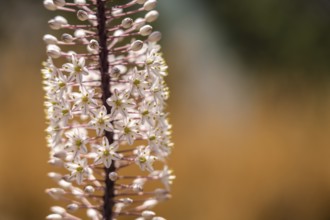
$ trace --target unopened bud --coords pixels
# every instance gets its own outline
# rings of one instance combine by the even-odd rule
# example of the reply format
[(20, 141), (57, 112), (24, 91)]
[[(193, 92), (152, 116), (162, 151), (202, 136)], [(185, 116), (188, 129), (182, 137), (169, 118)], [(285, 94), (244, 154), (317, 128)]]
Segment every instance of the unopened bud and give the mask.
[(126, 18), (122, 20), (121, 25), (122, 27), (127, 29), (128, 28), (132, 27), (133, 23), (133, 19), (129, 18)]
[(66, 211), (63, 207), (57, 206), (52, 206), (50, 209), (51, 211), (57, 214), (63, 215), (67, 212)]
[(89, 47), (94, 50), (98, 50), (99, 48), (99, 44), (97, 40), (93, 39), (89, 42)]
[(145, 23), (145, 19), (143, 18), (137, 18), (134, 22), (135, 27), (136, 29), (140, 29)]
[(88, 209), (87, 212), (87, 216), (91, 218), (92, 219), (100, 219), (96, 217), (98, 217), (98, 212), (94, 209)]
[(68, 205), (67, 208), (68, 211), (73, 212), (77, 211), (79, 208), (78, 204), (74, 203), (72, 203)]
[(50, 20), (48, 23), (50, 27), (51, 28), (55, 30), (56, 30), (60, 29), (63, 25), (67, 25), (68, 23), (68, 21), (62, 16), (56, 16), (55, 18)]
[(144, 3), (144, 10), (148, 11), (152, 10), (156, 7), (157, 3), (157, 0), (148, 0), (148, 1)]
[(74, 0), (74, 3), (77, 4), (86, 4), (86, 0)]
[(141, 213), (142, 217), (146, 219), (150, 219), (156, 215), (154, 212), (147, 210), (146, 210)]
[(131, 45), (131, 47), (130, 47), (132, 51), (136, 51), (141, 50), (144, 44), (143, 43), (141, 40), (138, 40), (134, 41)]
[(79, 29), (74, 32), (74, 36), (77, 38), (84, 38), (86, 35), (85, 30), (81, 29)]
[(51, 214), (47, 216), (46, 215), (46, 219), (51, 220), (62, 220), (63, 218), (61, 215), (57, 214)]
[(56, 37), (52, 35), (48, 34), (47, 34), (45, 35), (44, 35), (43, 39), (46, 44), (56, 44), (58, 41)]
[(55, 181), (57, 182), (58, 181), (62, 179), (62, 175), (58, 173), (53, 172), (49, 172), (48, 174), (48, 178), (49, 177)]
[(167, 220), (165, 218), (157, 216), (158, 217), (153, 217), (152, 220)]
[[(47, 55), (53, 58), (57, 58), (60, 57), (60, 51), (56, 50), (60, 48), (55, 45), (48, 45), (47, 48)], [(63, 165), (63, 161), (61, 159), (57, 158), (52, 158), (47, 162), (51, 165), (58, 167), (62, 167)], [(53, 47), (48, 47), (48, 46), (52, 46)], [(57, 47), (54, 47), (55, 46)]]
[(134, 203), (132, 202), (134, 201), (130, 198), (123, 198), (119, 200), (121, 201), (120, 202), (124, 203), (126, 205)]
[(112, 181), (116, 181), (118, 178), (118, 174), (116, 172), (113, 172), (109, 173), (109, 179)]
[(147, 36), (152, 33), (152, 27), (149, 25), (144, 25), (144, 26), (140, 28), (139, 33), (139, 34), (143, 36)]
[(66, 3), (66, 1), (64, 0), (53, 0), (54, 4), (59, 7), (63, 7)]
[(83, 10), (79, 10), (77, 13), (77, 18), (82, 21), (84, 21), (88, 19), (88, 13), (87, 12)]
[(46, 192), (48, 194), (53, 198), (56, 200), (60, 199), (65, 193), (65, 191), (63, 189), (59, 188), (50, 188), (52, 189), (47, 189)]
[(95, 192), (95, 188), (92, 186), (89, 185), (85, 187), (84, 191), (87, 193), (91, 194)]
[(133, 184), (132, 186), (132, 190), (135, 192), (139, 192), (143, 191), (143, 187), (141, 185), (137, 184)]
[(71, 43), (73, 40), (73, 36), (69, 34), (65, 33), (61, 36), (62, 41), (64, 41), (66, 43)]
[(115, 66), (115, 68), (114, 66), (111, 70), (111, 74), (116, 75), (120, 74), (121, 72), (119, 68)]
[(151, 42), (159, 42), (157, 41), (161, 40), (162, 35), (161, 32), (157, 31), (156, 31), (152, 33), (151, 33), (148, 38), (148, 41)]
[(145, 15), (145, 20), (150, 23), (150, 22), (154, 22), (159, 16), (159, 15), (158, 11), (154, 10), (153, 10), (149, 12)]
[(57, 7), (54, 3), (53, 0), (44, 0), (43, 4), (45, 8), (49, 10), (54, 11), (58, 8)]
[(65, 159), (65, 158), (67, 155), (66, 151), (62, 150), (56, 152), (52, 155), (55, 157), (61, 159)]

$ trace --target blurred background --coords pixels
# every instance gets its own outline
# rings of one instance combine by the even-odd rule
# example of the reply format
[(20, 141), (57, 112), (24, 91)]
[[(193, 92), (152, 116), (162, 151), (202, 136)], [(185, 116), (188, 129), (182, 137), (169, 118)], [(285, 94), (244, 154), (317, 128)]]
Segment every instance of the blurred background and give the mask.
[[(173, 199), (159, 206), (156, 210), (170, 220), (330, 220), (330, 18), (330, 0), (248, 0), (160, 0), (158, 9), (162, 13), (156, 27), (163, 32), (162, 47), (170, 69), (170, 74), (167, 80), (171, 89), (169, 108), (174, 129), (175, 148), (170, 163), (177, 176), (173, 189)], [(0, 0), (0, 220), (42, 220), (49, 212), (49, 206), (57, 203), (44, 194), (44, 189), (54, 185), (45, 175), (52, 168), (47, 165), (48, 151), (45, 142), (42, 81), (40, 71), (41, 63), (45, 58), (45, 46), (41, 37), (49, 31), (47, 21), (57, 14), (44, 10), (41, 0), (8, 1)]]

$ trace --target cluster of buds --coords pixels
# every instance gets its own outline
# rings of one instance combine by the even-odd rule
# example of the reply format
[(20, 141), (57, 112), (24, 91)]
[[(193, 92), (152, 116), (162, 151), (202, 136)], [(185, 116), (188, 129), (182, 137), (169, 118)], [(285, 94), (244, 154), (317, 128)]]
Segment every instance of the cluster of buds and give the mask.
[[(51, 208), (52, 212), (46, 219), (58, 219), (75, 220), (80, 219), (107, 220), (118, 219), (122, 216), (130, 216), (138, 220), (164, 220), (151, 211), (153, 206), (170, 197), (170, 185), (174, 178), (165, 161), (172, 149), (171, 134), (171, 126), (168, 122), (165, 102), (169, 94), (164, 78), (167, 74), (167, 67), (157, 43), (161, 38), (161, 32), (153, 30), (150, 24), (158, 18), (159, 14), (155, 9), (157, 0), (132, 0), (128, 1), (110, 0), (75, 0), (71, 2), (63, 0), (44, 0), (44, 5), (47, 9), (67, 14), (74, 23), (69, 22), (64, 16), (57, 16), (48, 22), (51, 29), (59, 30), (61, 37), (47, 34), (43, 38), (47, 46), (47, 60), (43, 64), (42, 74), (44, 81), (46, 115), (48, 123), (47, 134), (47, 141), (50, 151), (50, 164), (58, 167), (59, 171), (49, 173), (49, 177), (58, 184), (57, 188), (52, 188), (45, 190), (50, 196), (65, 203), (65, 207), (55, 206)], [(143, 13), (145, 17), (138, 17)]]

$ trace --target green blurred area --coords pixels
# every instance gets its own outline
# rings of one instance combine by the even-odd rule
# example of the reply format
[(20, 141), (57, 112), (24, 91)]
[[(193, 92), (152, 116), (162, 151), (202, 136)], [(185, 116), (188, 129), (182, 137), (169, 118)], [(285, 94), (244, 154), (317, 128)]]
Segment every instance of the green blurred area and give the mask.
[[(159, 7), (161, 15), (157, 28), (163, 32), (164, 38), (161, 42), (170, 68), (169, 84), (171, 91), (169, 109), (173, 125), (175, 148), (169, 163), (177, 175), (173, 188), (173, 199), (159, 206), (156, 210), (168, 219), (177, 220), (330, 220), (330, 92), (329, 74), (330, 66), (330, 10), (329, 1), (323, 0), (308, 1), (260, 0), (241, 1), (237, 0), (160, 0)], [(43, 95), (40, 71), (41, 62), (45, 59), (45, 46), (41, 39), (44, 33), (48, 33), (47, 20), (55, 16), (57, 12), (47, 12), (39, 0), (13, 1), (0, 1), (0, 102), (0, 220), (28, 220), (43, 219), (51, 205), (57, 204), (44, 193), (45, 188), (54, 186), (45, 174), (53, 169), (47, 165), (48, 153), (44, 136), (45, 121), (43, 111)]]

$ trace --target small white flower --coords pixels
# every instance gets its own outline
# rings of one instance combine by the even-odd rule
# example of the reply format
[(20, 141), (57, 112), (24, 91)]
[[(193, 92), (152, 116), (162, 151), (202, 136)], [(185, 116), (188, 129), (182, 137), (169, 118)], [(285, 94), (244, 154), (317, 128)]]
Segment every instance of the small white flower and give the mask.
[(102, 141), (102, 145), (98, 145), (95, 147), (97, 150), (98, 157), (95, 159), (94, 163), (97, 165), (103, 163), (105, 167), (109, 168), (111, 166), (112, 160), (117, 160), (121, 159), (121, 157), (120, 155), (116, 153), (116, 151), (118, 147), (118, 143), (116, 142), (115, 142), (110, 145), (108, 139), (105, 137), (103, 137)]
[(116, 131), (119, 132), (119, 136), (118, 139), (122, 141), (126, 141), (129, 145), (132, 145), (134, 141), (139, 135), (137, 123), (131, 120), (127, 120), (126, 122), (122, 123), (117, 123), (116, 126)]
[(70, 104), (68, 103), (61, 103), (60, 105), (55, 107), (54, 109), (54, 113), (53, 118), (58, 120), (59, 121), (63, 122), (64, 125), (67, 125), (69, 118), (70, 120), (73, 116), (71, 110)]
[(111, 97), (107, 99), (107, 103), (110, 107), (111, 105), (111, 116), (114, 117), (118, 114), (120, 114), (124, 117), (127, 117), (127, 111), (134, 106), (134, 105), (133, 101), (129, 99), (129, 94), (123, 91), (124, 92), (118, 93), (120, 92), (116, 89), (115, 88), (114, 92)]
[(113, 131), (113, 127), (111, 123), (111, 118), (109, 114), (107, 114), (107, 111), (105, 106), (103, 106), (98, 110), (97, 110), (91, 115), (92, 119), (89, 124), (95, 129), (98, 136), (99, 136), (105, 131), (103, 130), (109, 131)]
[(67, 162), (66, 167), (70, 172), (71, 170), (71, 174), (70, 179), (76, 179), (77, 184), (82, 184), (84, 176), (88, 176), (90, 172), (87, 164), (87, 160), (85, 159), (81, 159), (77, 158), (73, 163), (68, 163)]
[(71, 131), (66, 133), (67, 138), (69, 139), (68, 142), (66, 149), (67, 150), (71, 151), (73, 154), (73, 158), (75, 159), (80, 153), (85, 154), (89, 153), (88, 152), (86, 145), (87, 142), (85, 134), (80, 130), (82, 129), (75, 129)]
[(95, 100), (93, 99), (95, 91), (92, 89), (87, 89), (84, 87), (80, 87), (80, 93), (76, 93), (72, 95), (76, 98), (75, 99), (74, 109), (78, 109), (82, 111), (82, 114), (87, 115), (91, 110), (96, 108), (97, 106), (97, 104)]
[(82, 75), (88, 75), (88, 70), (86, 66), (85, 68), (85, 59), (84, 57), (80, 57), (79, 60), (78, 60), (76, 55), (72, 55), (71, 58), (72, 63), (67, 63), (63, 65), (63, 69), (71, 74), (71, 77), (74, 77), (78, 83), (81, 83), (82, 81)]
[(132, 95), (136, 95), (136, 94), (142, 97), (146, 96), (145, 95), (145, 91), (146, 89), (151, 87), (150, 82), (149, 84), (146, 80), (145, 73), (144, 71), (138, 71), (135, 67), (130, 78), (131, 83), (131, 87), (130, 92)]
[(163, 170), (161, 170), (153, 171), (150, 176), (155, 178), (159, 178), (164, 185), (167, 190), (170, 190), (170, 186), (175, 178), (176, 177), (172, 174), (173, 172), (173, 171), (168, 169), (168, 166), (164, 166)]
[(150, 150), (148, 147), (144, 148), (145, 147), (139, 147), (136, 154), (137, 154), (137, 157), (135, 158), (135, 162), (143, 171), (146, 170), (150, 172), (154, 171), (152, 166), (154, 162), (157, 158), (154, 156), (150, 155)]

